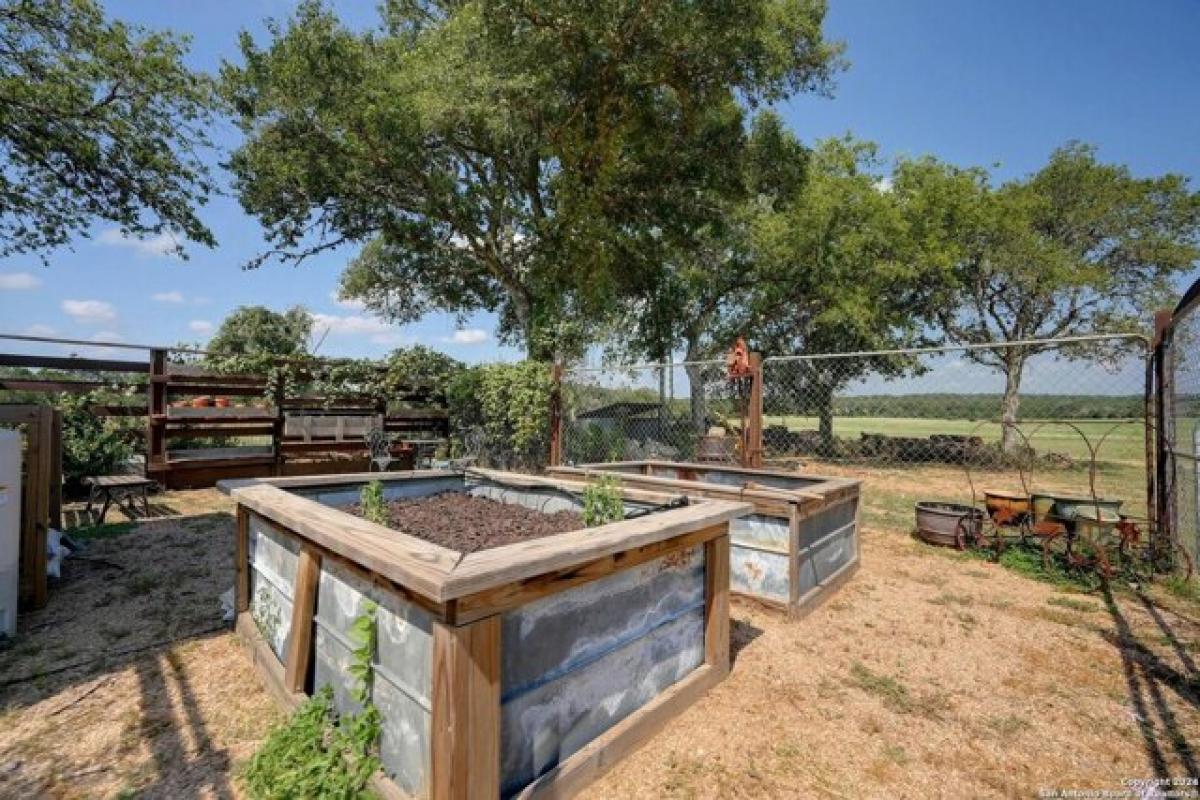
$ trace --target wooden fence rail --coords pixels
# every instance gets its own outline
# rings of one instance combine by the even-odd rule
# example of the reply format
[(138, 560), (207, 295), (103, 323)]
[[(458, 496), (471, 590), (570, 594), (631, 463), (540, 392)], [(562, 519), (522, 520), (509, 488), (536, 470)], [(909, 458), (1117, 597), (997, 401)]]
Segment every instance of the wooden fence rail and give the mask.
[[(145, 361), (83, 358), (0, 353), (0, 367), (26, 368), (31, 373), (0, 376), (0, 397), (100, 392), (113, 387), (132, 394), (127, 398), (98, 399), (89, 409), (100, 417), (145, 418), (145, 471), (167, 488), (201, 488), (227, 478), (366, 471), (370, 460), (362, 434), (367, 425), (379, 424), (400, 439), (394, 447), (392, 468), (412, 468), (417, 451), (405, 439), (419, 440), (424, 448), (449, 436), (448, 410), (433, 401), (431, 387), (414, 384), (389, 401), (411, 407), (389, 409), (389, 403), (370, 397), (329, 397), (307, 394), (288, 396), (270, 392), (266, 376), (213, 374), (197, 366), (170, 363), (168, 348), (151, 348)], [(308, 436), (295, 430), (297, 420), (336, 421)], [(226, 398), (227, 407), (194, 407), (193, 399)], [(201, 439), (216, 439), (202, 447), (193, 446)]]

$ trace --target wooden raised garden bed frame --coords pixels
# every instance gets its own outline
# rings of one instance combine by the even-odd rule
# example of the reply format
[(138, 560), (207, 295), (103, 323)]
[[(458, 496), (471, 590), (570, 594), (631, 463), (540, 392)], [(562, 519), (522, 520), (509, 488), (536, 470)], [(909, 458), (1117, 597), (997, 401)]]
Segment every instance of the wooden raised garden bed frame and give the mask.
[[(425, 470), (405, 473), (283, 478), (222, 482), (237, 504), (236, 569), (237, 628), (273, 694), (292, 707), (317, 686), (317, 674), (331, 662), (316, 639), (331, 637), (321, 617), (345, 605), (345, 594), (327, 593), (337, 574), (404, 610), (397, 619), (427, 621), (429, 642), (415, 669), (429, 689), (422, 723), (430, 736), (414, 775), (376, 778), (375, 789), (388, 797), (473, 798), (569, 796), (593, 781), (729, 673), (729, 521), (751, 510), (746, 503), (706, 500), (628, 520), (489, 549), (465, 555), (364, 520), (319, 501), (342, 503), (370, 479), (381, 479), (389, 496), (420, 496), (426, 488), (460, 480), (469, 488), (552, 494), (558, 488), (581, 492), (584, 483), (488, 471)], [(252, 614), (252, 582), (271, 572), (255, 560), (281, 543), (295, 554), (285, 632), (262, 627)], [(570, 731), (565, 734), (551, 721), (531, 729), (528, 721), (574, 692), (616, 691), (622, 715), (594, 710), (606, 704), (583, 699), (569, 702)], [(629, 626), (645, 617), (644, 631), (613, 640), (599, 655), (582, 656), (579, 641), (593, 642), (596, 631), (571, 632), (579, 626)], [(630, 689), (630, 677), (603, 660), (653, 652), (652, 668)], [(547, 683), (550, 691), (510, 710), (513, 672), (530, 672), (538, 692)], [(538, 752), (549, 737), (561, 755), (528, 768), (522, 734), (536, 732)], [(653, 610), (686, 595), (692, 606), (657, 629), (648, 621)], [(679, 495), (626, 488), (621, 493), (626, 505), (659, 505)], [(573, 610), (544, 630), (537, 625), (553, 618), (560, 606)], [(662, 657), (678, 640), (686, 643), (685, 655)], [(509, 751), (517, 751), (523, 768), (513, 771)], [(550, 671), (534, 672), (533, 662), (546, 662)], [(542, 637), (522, 638), (527, 625)], [(568, 660), (552, 661), (560, 649)]]
[(754, 512), (731, 522), (731, 591), (781, 609), (799, 617), (811, 612), (854, 575), (860, 565), (860, 480), (718, 464), (643, 460), (549, 468), (549, 475), (569, 480), (587, 480), (604, 475), (615, 475), (623, 486), (655, 491), (680, 492), (697, 499), (719, 499), (752, 503)]

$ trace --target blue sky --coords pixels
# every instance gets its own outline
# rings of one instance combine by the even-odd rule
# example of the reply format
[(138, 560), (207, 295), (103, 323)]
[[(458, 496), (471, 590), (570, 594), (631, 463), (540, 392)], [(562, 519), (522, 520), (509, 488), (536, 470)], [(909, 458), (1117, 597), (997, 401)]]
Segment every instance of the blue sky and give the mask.
[[(1001, 179), (1036, 170), (1055, 147), (1073, 138), (1096, 144), (1104, 160), (1127, 163), (1138, 174), (1178, 172), (1200, 181), (1200, 59), (1194, 44), (1200, 32), (1200, 2), (1165, 0), (1132, 3), (1107, 0), (1018, 1), (960, 0), (832, 0), (826, 31), (847, 43), (850, 68), (839, 76), (833, 98), (799, 97), (779, 108), (804, 140), (850, 133), (879, 142), (886, 156), (930, 153), (955, 163), (992, 166)], [(98, 225), (91, 238), (51, 254), (46, 268), (35, 255), (0, 260), (0, 332), (50, 334), (65, 337), (155, 344), (205, 340), (209, 330), (237, 305), (262, 304), (279, 309), (300, 303), (318, 315), (319, 328), (330, 330), (320, 351), (327, 355), (379, 356), (398, 344), (425, 343), (468, 361), (520, 357), (494, 340), (494, 319), (480, 314), (459, 331), (453, 319), (438, 313), (409, 326), (391, 326), (332, 300), (338, 276), (352, 251), (325, 254), (299, 267), (271, 263), (251, 272), (240, 267), (264, 245), (260, 230), (231, 197), (216, 197), (201, 213), (220, 243), (214, 250), (190, 247), (187, 262), (164, 255), (157, 243), (122, 240), (109, 226)], [(235, 58), (238, 30), (262, 33), (263, 18), (287, 16), (294, 3), (268, 0), (191, 2), (107, 2), (109, 14), (155, 28), (169, 28), (192, 36), (191, 65), (213, 71), (223, 58)], [(343, 18), (357, 27), (373, 22), (374, 2), (336, 3)], [(227, 126), (215, 133), (220, 145), (236, 145), (237, 133)]]

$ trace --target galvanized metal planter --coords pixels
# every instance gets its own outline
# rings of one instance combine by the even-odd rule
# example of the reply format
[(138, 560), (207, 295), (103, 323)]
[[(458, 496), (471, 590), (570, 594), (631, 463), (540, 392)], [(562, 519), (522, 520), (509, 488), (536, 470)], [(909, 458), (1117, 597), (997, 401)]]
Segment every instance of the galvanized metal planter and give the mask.
[[(372, 700), (384, 719), (381, 746), (385, 793), (430, 798), (561, 796), (584, 786), (728, 673), (729, 523), (752, 509), (748, 504), (715, 499), (603, 526), (463, 555), (349, 515), (333, 507), (354, 501), (366, 480), (382, 478), (388, 499), (459, 490), (550, 512), (579, 506), (583, 483), (472, 469), (469, 473), (435, 471), (234, 482), (224, 485), (238, 503), (238, 625), (273, 690), (290, 704), (323, 686), (332, 686), (338, 709), (353, 711), (350, 628), (369, 598), (377, 605), (378, 642)], [(672, 499), (670, 494), (627, 488), (622, 493), (627, 509), (652, 507)]]
[(694, 497), (750, 502), (754, 508), (753, 513), (731, 521), (731, 590), (800, 615), (809, 612), (854, 574), (859, 564), (858, 518), (860, 481), (723, 465), (645, 460), (550, 468), (549, 475), (582, 481), (601, 472), (616, 474), (624, 486), (661, 491), (679, 491)]

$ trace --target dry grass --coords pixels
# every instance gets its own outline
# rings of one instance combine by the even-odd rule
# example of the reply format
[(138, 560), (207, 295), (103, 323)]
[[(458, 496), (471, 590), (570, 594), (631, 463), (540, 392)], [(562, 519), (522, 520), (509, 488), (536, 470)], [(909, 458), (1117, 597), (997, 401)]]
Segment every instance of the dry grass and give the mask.
[[(904, 502), (882, 484), (867, 487), (873, 512), (863, 541), (863, 568), (841, 592), (801, 622), (791, 622), (750, 602), (734, 601), (732, 676), (587, 792), (588, 797), (1028, 797), (1043, 787), (1120, 787), (1122, 779), (1198, 774), (1194, 743), (1200, 740), (1200, 607), (1161, 591), (1145, 598), (1125, 589), (1112, 597), (1064, 593), (991, 564), (926, 547), (910, 538), (899, 515)], [(85, 562), (75, 561), (45, 610), (22, 620), (22, 633), (0, 657), (0, 797), (240, 796), (239, 770), (278, 715), (230, 633), (220, 628), (217, 595), (231, 584), (231, 521), (226, 503), (212, 491), (168, 494), (161, 503), (184, 514), (141, 523), (133, 533), (95, 541)]]
[(113, 525), (108, 536), (93, 540), (84, 556), (66, 561), (63, 579), (52, 586), (49, 606), (21, 619), (19, 636), (0, 657), (0, 797), (227, 797), (238, 794), (237, 765), (250, 757), (278, 713), (222, 619), (218, 595), (233, 584), (229, 503), (213, 491), (168, 494), (155, 500), (155, 517), (134, 527)]

